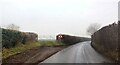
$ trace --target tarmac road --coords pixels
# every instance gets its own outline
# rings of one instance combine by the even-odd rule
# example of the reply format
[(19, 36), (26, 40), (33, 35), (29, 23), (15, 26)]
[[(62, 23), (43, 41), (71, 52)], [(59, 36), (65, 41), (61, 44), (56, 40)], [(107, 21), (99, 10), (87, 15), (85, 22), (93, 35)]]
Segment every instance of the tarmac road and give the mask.
[(91, 42), (89, 41), (84, 42), (78, 43), (69, 47), (64, 49), (61, 51), (50, 57), (41, 63), (112, 63), (110, 61), (95, 51), (93, 47), (92, 49)]

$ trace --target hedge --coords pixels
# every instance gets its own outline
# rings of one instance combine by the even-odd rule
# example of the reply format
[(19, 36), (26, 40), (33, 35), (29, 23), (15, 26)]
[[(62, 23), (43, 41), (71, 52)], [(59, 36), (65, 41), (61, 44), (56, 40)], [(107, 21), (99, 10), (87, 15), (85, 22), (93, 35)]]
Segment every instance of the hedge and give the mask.
[(118, 24), (114, 23), (113, 24), (106, 26), (102, 28), (96, 32), (92, 35), (92, 46), (99, 52), (105, 56), (112, 60), (115, 60), (116, 62), (118, 55), (118, 50), (117, 52), (118, 44)]
[(9, 48), (16, 46), (16, 44), (21, 43), (25, 44), (26, 43), (32, 41), (37, 41), (37, 39), (38, 35), (34, 33), (28, 32), (22, 32), (14, 30), (4, 29), (2, 29), (2, 47)]

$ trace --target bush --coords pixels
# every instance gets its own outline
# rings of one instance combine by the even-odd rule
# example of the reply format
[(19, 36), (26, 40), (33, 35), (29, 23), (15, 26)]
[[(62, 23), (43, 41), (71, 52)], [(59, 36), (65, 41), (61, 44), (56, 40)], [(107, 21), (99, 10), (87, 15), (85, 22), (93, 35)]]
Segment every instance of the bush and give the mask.
[(30, 33), (27, 32), (27, 33), (14, 30), (4, 29), (2, 29), (2, 47), (9, 48), (16, 46), (16, 44), (21, 43), (25, 44), (26, 43), (32, 41), (36, 41), (37, 39), (37, 34), (33, 33), (28, 32)]

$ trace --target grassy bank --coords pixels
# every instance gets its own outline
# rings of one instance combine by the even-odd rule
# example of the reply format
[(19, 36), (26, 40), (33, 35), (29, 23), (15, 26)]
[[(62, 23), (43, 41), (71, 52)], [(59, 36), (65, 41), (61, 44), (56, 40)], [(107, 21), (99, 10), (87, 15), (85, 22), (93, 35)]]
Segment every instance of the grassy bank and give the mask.
[(63, 45), (63, 43), (59, 43), (54, 40), (41, 40), (37, 42), (35, 42), (24, 44), (19, 44), (15, 46), (17, 47), (6, 49), (8, 48), (3, 48), (2, 55), (3, 58), (6, 58), (12, 55), (14, 55), (18, 53), (20, 53), (26, 50), (31, 49), (38, 46), (50, 46)]
[(8, 48), (3, 48), (2, 55), (3, 58), (6, 58), (12, 55), (23, 52), (24, 51), (30, 49), (34, 47), (40, 46), (40, 43), (36, 42), (31, 42), (33, 43), (21, 44), (16, 45), (16, 47), (7, 49)]
[(56, 40), (40, 40), (39, 43), (43, 46), (52, 46), (61, 45), (65, 45), (63, 43), (55, 41)]

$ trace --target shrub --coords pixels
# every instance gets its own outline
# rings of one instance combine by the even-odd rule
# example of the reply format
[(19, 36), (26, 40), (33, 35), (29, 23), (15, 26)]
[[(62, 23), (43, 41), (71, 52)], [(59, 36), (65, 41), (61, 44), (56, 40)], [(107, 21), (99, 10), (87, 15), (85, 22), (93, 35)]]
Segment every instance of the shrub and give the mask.
[(33, 33), (28, 32), (30, 33), (26, 32), (22, 32), (14, 30), (4, 29), (2, 29), (2, 47), (9, 48), (16, 46), (16, 44), (21, 43), (25, 44), (26, 43), (32, 41), (37, 41), (37, 34)]

